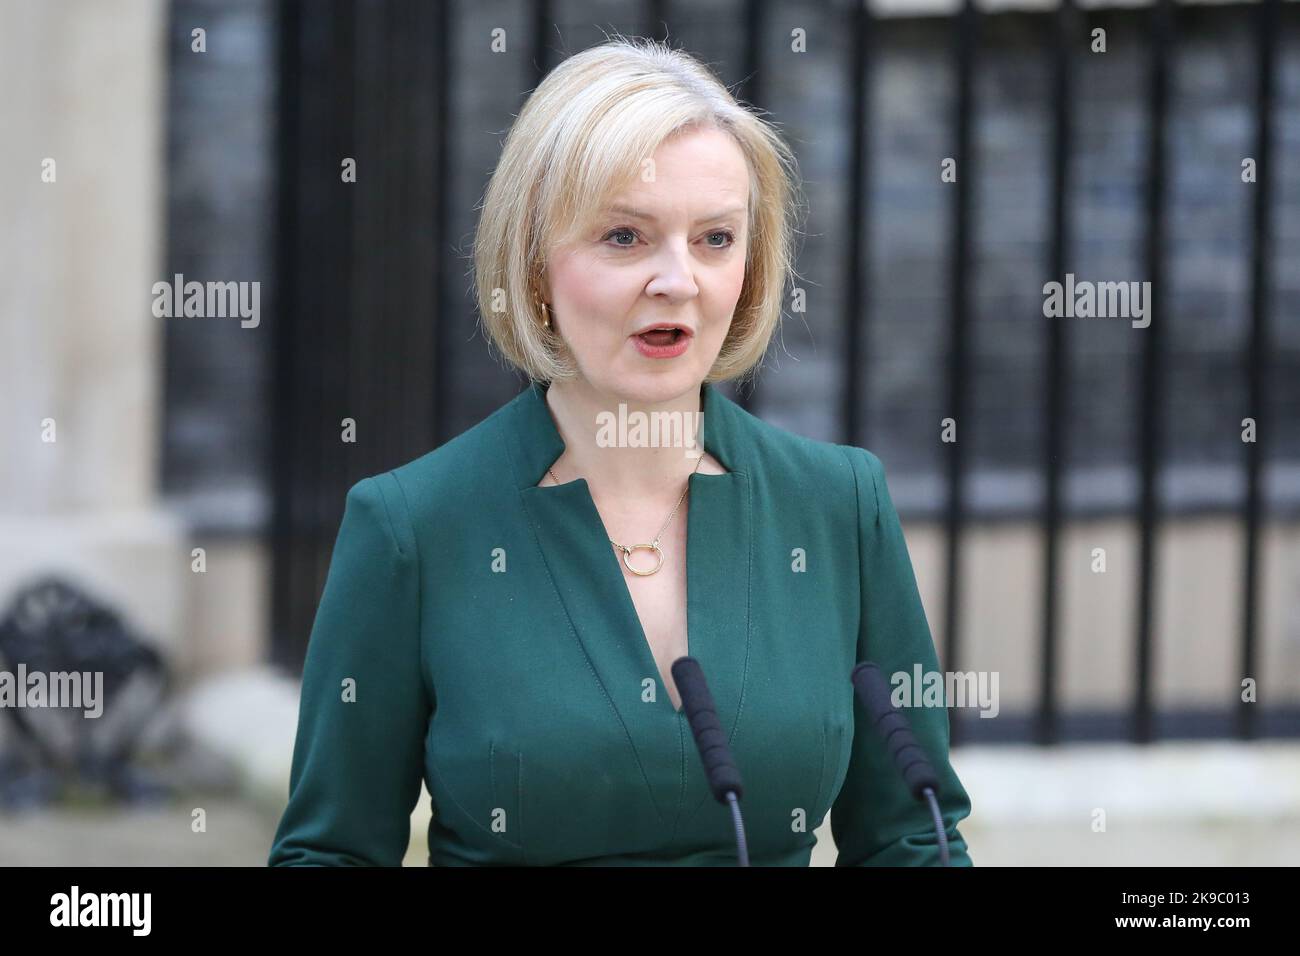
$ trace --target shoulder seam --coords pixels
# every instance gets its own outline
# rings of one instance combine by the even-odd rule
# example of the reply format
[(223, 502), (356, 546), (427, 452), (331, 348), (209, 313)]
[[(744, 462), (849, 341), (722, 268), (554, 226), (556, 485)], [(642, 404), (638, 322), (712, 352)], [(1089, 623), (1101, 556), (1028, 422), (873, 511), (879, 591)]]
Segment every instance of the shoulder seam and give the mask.
[(389, 535), (399, 556), (405, 557), (406, 555), (400, 539), (397, 534), (396, 529), (388, 503), (387, 498), (380, 483), (377, 478), (383, 476), (372, 476), (365, 479), (359, 484), (363, 486), (372, 483), (379, 497), (380, 503), (383, 509)]
[(882, 512), (880, 498), (880, 484), (883, 476), (882, 471), (883, 465), (878, 458), (863, 448), (863, 452), (872, 478), (873, 490), (873, 496), (875, 504), (875, 522), (879, 522)]
[[(879, 459), (866, 449), (860, 447), (840, 444), (838, 446), (848, 459), (851, 452), (859, 453), (864, 461), (872, 482), (872, 497), (875, 507), (875, 513), (873, 517), (873, 524), (879, 522), (881, 513), (879, 490), (878, 465)], [(855, 487), (857, 482), (857, 471), (850, 459), (849, 462), (850, 466), (854, 473)], [(860, 502), (862, 493), (859, 489), (859, 500)], [(863, 516), (859, 513), (859, 523)]]
[[(862, 517), (861, 506), (862, 495), (857, 474), (857, 470), (854, 466), (850, 456), (850, 451), (854, 451), (859, 450), (851, 446), (841, 445), (837, 445), (849, 466), (854, 481), (855, 499), (855, 503), (857, 510), (857, 520), (856, 524), (859, 529), (859, 538), (861, 535)], [(859, 552), (861, 554), (861, 541), (860, 543)]]

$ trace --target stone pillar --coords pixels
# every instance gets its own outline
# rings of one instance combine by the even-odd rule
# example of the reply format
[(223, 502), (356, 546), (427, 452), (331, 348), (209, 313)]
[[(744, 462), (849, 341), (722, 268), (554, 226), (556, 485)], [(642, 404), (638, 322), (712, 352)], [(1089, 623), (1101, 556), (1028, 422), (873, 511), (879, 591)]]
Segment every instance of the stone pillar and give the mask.
[(182, 524), (160, 506), (157, 489), (162, 327), (151, 311), (151, 284), (162, 277), (166, 6), (159, 0), (107, 3), (91, 0), (40, 3), (0, 0), (0, 89), (5, 89), (0, 157), (0, 422), (0, 602), (7, 606), (16, 588), (44, 573), (61, 573), (126, 615), (128, 623), (165, 649), (172, 665), (184, 670), (186, 642), (184, 598), (189, 559)]

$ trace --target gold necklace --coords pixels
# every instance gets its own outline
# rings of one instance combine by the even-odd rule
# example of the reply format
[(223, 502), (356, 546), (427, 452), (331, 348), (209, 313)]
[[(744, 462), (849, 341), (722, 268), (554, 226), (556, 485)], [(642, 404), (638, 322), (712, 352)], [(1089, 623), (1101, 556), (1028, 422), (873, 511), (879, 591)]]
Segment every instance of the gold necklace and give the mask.
[[(630, 546), (621, 545), (609, 538), (611, 544), (623, 553), (622, 561), (627, 569), (638, 576), (647, 576), (657, 572), (663, 565), (665, 558), (664, 554), (658, 543), (661, 537), (671, 522), (689, 490), (689, 475), (687, 485), (669, 517), (651, 543), (645, 544), (637, 544)], [(630, 565), (629, 558), (632, 552), (637, 550), (650, 550), (657, 554), (658, 562), (655, 567), (647, 571), (640, 571)], [(556, 485), (560, 483), (553, 470), (548, 467), (548, 471)], [(696, 474), (704, 456), (702, 452), (692, 473)]]

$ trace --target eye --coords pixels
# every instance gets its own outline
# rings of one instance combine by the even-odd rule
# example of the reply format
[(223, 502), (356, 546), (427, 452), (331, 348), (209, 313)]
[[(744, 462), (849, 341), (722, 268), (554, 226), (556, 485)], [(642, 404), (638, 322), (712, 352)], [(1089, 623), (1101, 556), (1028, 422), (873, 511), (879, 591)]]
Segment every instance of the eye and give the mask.
[(607, 241), (613, 236), (622, 235), (626, 235), (632, 238), (633, 243), (623, 243), (615, 242), (613, 245), (624, 248), (628, 248), (635, 243), (636, 234), (630, 227), (616, 227), (608, 232), (602, 237), (602, 241)]
[(725, 244), (712, 244), (708, 247), (716, 249), (724, 249), (729, 247), (735, 243), (735, 234), (730, 230), (717, 230), (710, 234), (708, 238), (721, 237), (725, 240)]

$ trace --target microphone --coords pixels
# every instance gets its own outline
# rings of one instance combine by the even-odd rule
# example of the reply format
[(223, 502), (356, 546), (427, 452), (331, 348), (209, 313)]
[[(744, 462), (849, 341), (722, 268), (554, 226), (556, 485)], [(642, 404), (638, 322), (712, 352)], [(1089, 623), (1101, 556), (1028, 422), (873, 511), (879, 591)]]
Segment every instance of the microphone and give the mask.
[(928, 803), (934, 820), (942, 865), (950, 866), (947, 838), (937, 800), (939, 785), (938, 777), (927, 756), (916, 740), (905, 715), (893, 705), (887, 680), (876, 664), (862, 661), (852, 670), (851, 679), (857, 695), (868, 715), (870, 722), (883, 739), (894, 763), (914, 799)]
[(671, 667), (671, 673), (682, 701), (682, 709), (689, 722), (711, 792), (717, 802), (730, 805), (737, 843), (738, 866), (750, 866), (739, 800), (743, 795), (741, 777), (732, 757), (701, 667), (696, 659), (686, 656), (676, 660)]

